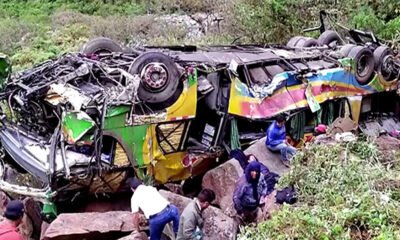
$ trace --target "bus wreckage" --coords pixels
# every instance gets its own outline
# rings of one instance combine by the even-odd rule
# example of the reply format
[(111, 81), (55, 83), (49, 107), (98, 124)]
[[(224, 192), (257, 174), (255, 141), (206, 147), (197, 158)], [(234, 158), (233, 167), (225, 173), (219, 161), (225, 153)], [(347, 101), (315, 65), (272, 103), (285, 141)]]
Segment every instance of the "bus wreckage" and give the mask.
[[(326, 30), (318, 40), (302, 37), (296, 37), (290, 40), (287, 46), (267, 45), (238, 45), (203, 47), (186, 46), (180, 47), (147, 47), (125, 50), (109, 39), (99, 38), (88, 42), (80, 53), (69, 53), (8, 77), (3, 84), (1, 94), (1, 122), (0, 137), (3, 155), (0, 167), (0, 189), (6, 192), (59, 202), (72, 199), (76, 194), (116, 193), (123, 188), (126, 178), (134, 175), (144, 178), (151, 175), (158, 183), (183, 180), (204, 173), (230, 150), (262, 137), (269, 121), (278, 114), (287, 113), (289, 137), (293, 145), (300, 145), (309, 139), (314, 126), (319, 123), (330, 124), (337, 118), (350, 118), (366, 130), (373, 114), (377, 112), (381, 123), (379, 130), (399, 130), (400, 103), (396, 93), (399, 76), (400, 62), (393, 50), (379, 42), (368, 44), (354, 41), (346, 45), (336, 32)], [(1, 57), (2, 77), (7, 77), (6, 58)], [(29, 176), (30, 181), (17, 181), (20, 175)]]

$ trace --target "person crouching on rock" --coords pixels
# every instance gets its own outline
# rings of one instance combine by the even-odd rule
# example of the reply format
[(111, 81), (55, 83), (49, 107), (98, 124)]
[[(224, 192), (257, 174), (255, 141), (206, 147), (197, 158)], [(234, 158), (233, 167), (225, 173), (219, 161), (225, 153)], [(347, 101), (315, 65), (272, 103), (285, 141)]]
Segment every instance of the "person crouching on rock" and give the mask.
[(215, 200), (216, 197), (214, 191), (207, 189), (202, 189), (198, 195), (197, 199), (195, 199), (190, 203), (186, 206), (180, 218), (180, 224), (176, 240), (198, 240), (203, 239), (203, 231), (202, 233), (203, 221), (202, 212), (209, 207), (211, 203)]
[(246, 167), (244, 175), (237, 181), (236, 186), (233, 197), (234, 207), (245, 223), (254, 222), (257, 218), (257, 214), (260, 205), (264, 203), (264, 199), (266, 196), (268, 191), (268, 187), (264, 177), (261, 172), (261, 167), (260, 163), (256, 161), (251, 161)]
[(17, 231), (17, 227), (21, 224), (23, 216), (24, 216), (24, 205), (21, 201), (15, 200), (13, 200), (8, 203), (6, 207), (6, 211), (4, 213), (5, 220), (4, 221), (0, 223), (0, 240), (23, 240), (23, 238), (21, 234)]
[(128, 180), (130, 187), (133, 192), (133, 195), (131, 199), (131, 212), (135, 214), (133, 218), (135, 223), (140, 208), (144, 215), (149, 221), (150, 240), (160, 240), (162, 235), (163, 230), (166, 224), (173, 222), (173, 228), (175, 235), (177, 234), (179, 225), (179, 211), (177, 207), (169, 203), (157, 190), (157, 189), (151, 186), (145, 186), (139, 179), (133, 178)]

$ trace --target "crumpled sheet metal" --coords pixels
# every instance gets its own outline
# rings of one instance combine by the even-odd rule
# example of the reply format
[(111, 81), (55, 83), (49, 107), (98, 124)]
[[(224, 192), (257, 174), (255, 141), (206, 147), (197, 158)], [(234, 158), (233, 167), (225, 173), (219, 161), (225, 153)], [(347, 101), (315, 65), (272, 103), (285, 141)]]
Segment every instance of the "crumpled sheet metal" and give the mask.
[(90, 118), (90, 116), (86, 113), (82, 111), (78, 112), (73, 112), (63, 113), (62, 126), (62, 130), (65, 138), (68, 144), (74, 144), (78, 141), (89, 131), (95, 126), (95, 124), (94, 120)]
[[(228, 113), (248, 118), (253, 118), (257, 119), (270, 118), (276, 115), (287, 111), (305, 107), (309, 107), (305, 93), (306, 89), (306, 84), (287, 85), (273, 91), (272, 95), (262, 98), (254, 97), (249, 89), (249, 87), (238, 79), (232, 79)], [(360, 85), (357, 81), (354, 74), (342, 68), (334, 68), (332, 69), (317, 70), (316, 74), (305, 76), (309, 85), (311, 83), (311, 93), (315, 98), (316, 102), (321, 103), (330, 99), (374, 93), (386, 90), (376, 75), (368, 85)], [(389, 88), (394, 90), (396, 86), (394, 82)]]
[(75, 111), (80, 111), (82, 107), (82, 106), (86, 106), (90, 101), (90, 98), (86, 96), (70, 86), (59, 83), (55, 84), (50, 85), (50, 88), (45, 99), (48, 102), (55, 106), (62, 104), (70, 103)]

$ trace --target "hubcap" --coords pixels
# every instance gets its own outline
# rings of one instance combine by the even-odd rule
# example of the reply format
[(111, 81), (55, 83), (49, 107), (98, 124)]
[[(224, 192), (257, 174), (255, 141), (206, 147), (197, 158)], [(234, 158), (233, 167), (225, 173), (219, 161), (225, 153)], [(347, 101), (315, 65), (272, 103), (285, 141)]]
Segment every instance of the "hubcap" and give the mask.
[(161, 90), (167, 85), (168, 79), (168, 73), (164, 64), (160, 63), (150, 63), (145, 66), (142, 71), (141, 76), (142, 80), (146, 87), (153, 91), (156, 90), (160, 91)]

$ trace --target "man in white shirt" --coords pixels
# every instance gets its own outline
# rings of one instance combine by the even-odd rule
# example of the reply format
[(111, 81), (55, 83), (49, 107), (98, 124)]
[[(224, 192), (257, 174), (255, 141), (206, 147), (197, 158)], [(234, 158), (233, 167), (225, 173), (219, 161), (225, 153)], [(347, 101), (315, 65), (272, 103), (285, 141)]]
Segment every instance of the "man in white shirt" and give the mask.
[(173, 229), (176, 235), (178, 230), (179, 224), (179, 211), (176, 206), (169, 203), (157, 190), (157, 189), (151, 186), (147, 186), (143, 185), (141, 181), (135, 178), (131, 178), (133, 179), (129, 179), (129, 184), (133, 192), (133, 195), (131, 199), (131, 211), (135, 214), (139, 214), (139, 208), (143, 212), (144, 216), (149, 220), (150, 240), (160, 240), (165, 225), (172, 221), (173, 223)]

